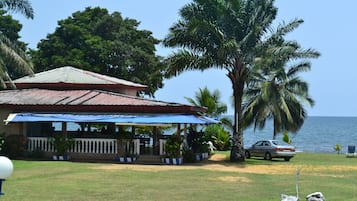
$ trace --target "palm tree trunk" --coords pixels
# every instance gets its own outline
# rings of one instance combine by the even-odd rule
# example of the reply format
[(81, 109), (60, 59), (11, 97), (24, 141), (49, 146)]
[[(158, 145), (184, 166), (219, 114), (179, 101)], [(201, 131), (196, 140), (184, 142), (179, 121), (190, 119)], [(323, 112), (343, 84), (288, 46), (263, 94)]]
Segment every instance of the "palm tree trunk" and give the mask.
[(274, 118), (273, 122), (274, 126), (273, 140), (274, 139), (275, 141), (278, 133), (278, 123), (276, 119)]
[(245, 161), (244, 150), (243, 134), (242, 121), (243, 123), (242, 107), (243, 93), (245, 81), (245, 74), (244, 76), (245, 67), (242, 63), (238, 68), (234, 68), (233, 72), (229, 73), (228, 75), (232, 83), (234, 100), (234, 105), (235, 109), (234, 114), (234, 119), (233, 142), (231, 151), (230, 156), (230, 161), (234, 162), (234, 161), (238, 162)]

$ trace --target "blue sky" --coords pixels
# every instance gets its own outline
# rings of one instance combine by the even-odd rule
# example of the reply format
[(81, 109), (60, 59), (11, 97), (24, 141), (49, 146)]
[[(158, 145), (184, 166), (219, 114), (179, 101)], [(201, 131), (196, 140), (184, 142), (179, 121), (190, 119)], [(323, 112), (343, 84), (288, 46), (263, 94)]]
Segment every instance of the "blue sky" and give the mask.
[[(356, 66), (357, 50), (356, 40), (357, 32), (356, 22), (357, 16), (357, 1), (353, 0), (336, 1), (316, 0), (276, 0), (275, 4), (279, 10), (276, 23), (289, 21), (296, 18), (302, 18), (305, 22), (288, 37), (297, 41), (305, 48), (312, 48), (319, 51), (323, 56), (312, 61), (312, 71), (300, 75), (310, 84), (310, 94), (315, 101), (315, 107), (308, 109), (309, 116), (357, 116), (357, 94), (356, 90), (357, 70)], [(191, 0), (153, 0), (149, 1), (139, 0), (56, 0), (47, 1), (39, 0), (30, 0), (35, 11), (35, 18), (30, 20), (18, 15), (13, 15), (23, 26), (21, 33), (21, 40), (29, 44), (30, 48), (36, 48), (38, 42), (46, 37), (47, 33), (53, 33), (59, 20), (67, 18), (75, 11), (80, 11), (89, 6), (93, 7), (98, 6), (106, 8), (111, 12), (118, 11), (125, 17), (135, 19), (141, 22), (139, 29), (146, 29), (153, 32), (154, 37), (161, 39), (165, 37), (170, 26), (179, 19), (178, 10)], [(231, 83), (226, 76), (224, 71), (213, 70), (202, 72), (186, 72), (177, 77), (164, 81), (165, 87), (156, 92), (156, 99), (173, 102), (188, 103), (184, 97), (194, 97), (195, 92), (200, 88), (208, 87), (211, 91), (217, 89), (221, 91), (222, 101), (230, 105), (230, 98), (232, 91)], [(173, 50), (157, 46), (157, 54), (163, 56), (170, 54)], [(229, 108), (228, 114), (233, 114), (233, 109)]]

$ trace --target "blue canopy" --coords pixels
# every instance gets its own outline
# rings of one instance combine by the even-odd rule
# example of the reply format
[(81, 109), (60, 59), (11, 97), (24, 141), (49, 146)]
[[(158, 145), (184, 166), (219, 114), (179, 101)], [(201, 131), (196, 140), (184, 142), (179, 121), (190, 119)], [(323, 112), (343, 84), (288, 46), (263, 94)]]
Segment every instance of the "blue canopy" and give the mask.
[(209, 117), (189, 114), (87, 114), (53, 113), (11, 113), (5, 121), (5, 123), (20, 122), (85, 122), (107, 123), (128, 124), (148, 125), (163, 124), (179, 124), (183, 123), (194, 124), (211, 124), (220, 123), (219, 121)]

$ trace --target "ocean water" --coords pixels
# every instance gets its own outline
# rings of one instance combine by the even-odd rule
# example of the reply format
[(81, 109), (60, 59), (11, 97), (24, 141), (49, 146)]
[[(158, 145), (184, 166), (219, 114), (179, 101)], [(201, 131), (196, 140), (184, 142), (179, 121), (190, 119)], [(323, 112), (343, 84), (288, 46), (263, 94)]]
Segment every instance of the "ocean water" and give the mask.
[[(309, 152), (329, 152), (327, 153), (335, 152), (333, 148), (334, 148), (336, 144), (340, 144), (342, 149), (341, 148), (341, 153), (347, 153), (347, 145), (353, 144), (357, 145), (357, 117), (308, 117), (305, 122), (302, 128), (295, 134), (289, 133), (292, 143), (296, 147), (298, 151)], [(244, 131), (244, 143), (245, 147), (249, 146), (258, 140), (263, 139), (272, 139), (273, 135), (273, 126), (272, 122), (268, 122), (263, 130), (253, 129), (254, 128), (249, 128)], [(282, 135), (280, 134), (276, 139), (281, 139)]]

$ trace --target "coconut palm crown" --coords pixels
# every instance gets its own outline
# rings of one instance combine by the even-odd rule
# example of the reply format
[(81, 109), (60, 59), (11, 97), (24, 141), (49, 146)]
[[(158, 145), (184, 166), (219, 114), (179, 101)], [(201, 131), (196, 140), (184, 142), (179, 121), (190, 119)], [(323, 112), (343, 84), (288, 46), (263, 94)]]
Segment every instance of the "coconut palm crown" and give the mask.
[(187, 101), (193, 105), (198, 106), (204, 107), (207, 109), (206, 114), (207, 115), (213, 117), (219, 117), (227, 111), (227, 105), (223, 103), (220, 100), (221, 96), (219, 90), (215, 90), (211, 93), (207, 87), (206, 87), (202, 89), (200, 88), (198, 92), (195, 92), (195, 99), (191, 98), (185, 97)]

